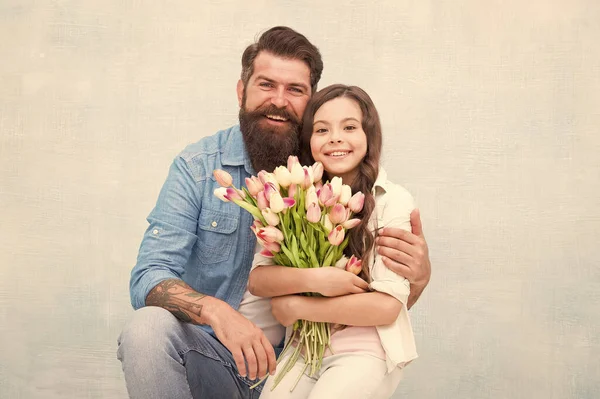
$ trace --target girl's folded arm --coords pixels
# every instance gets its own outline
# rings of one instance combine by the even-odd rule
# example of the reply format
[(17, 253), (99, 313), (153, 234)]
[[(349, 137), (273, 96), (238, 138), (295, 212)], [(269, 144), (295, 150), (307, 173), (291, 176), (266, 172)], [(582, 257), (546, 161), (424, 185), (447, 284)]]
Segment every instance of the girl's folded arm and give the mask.
[(384, 293), (374, 292), (347, 295), (330, 298), (316, 297), (306, 297), (298, 296), (295, 300), (290, 302), (290, 307), (296, 308), (289, 310), (294, 312), (297, 319), (307, 320), (317, 322), (327, 322), (355, 326), (372, 326), (387, 325), (393, 323), (397, 318), (402, 308), (402, 303), (390, 295)]
[(311, 269), (304, 269), (274, 265), (266, 265), (256, 267), (252, 270), (249, 277), (248, 288), (252, 294), (261, 297), (274, 297), (307, 292), (311, 292), (313, 289), (311, 282), (314, 280), (310, 278)]

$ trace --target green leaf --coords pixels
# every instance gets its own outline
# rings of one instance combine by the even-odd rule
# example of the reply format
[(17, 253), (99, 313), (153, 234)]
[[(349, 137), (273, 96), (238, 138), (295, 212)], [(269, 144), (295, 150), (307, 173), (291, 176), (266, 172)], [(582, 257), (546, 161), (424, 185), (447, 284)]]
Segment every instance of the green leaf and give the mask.
[(298, 244), (296, 239), (292, 239), (291, 242), (292, 246), (291, 247), (291, 251), (295, 260), (297, 265), (300, 266), (299, 251)]
[(296, 236), (298, 237), (301, 235), (302, 229), (302, 222), (298, 214), (294, 212), (292, 215), (293, 219), (294, 219)]
[(284, 266), (294, 266), (294, 265), (293, 261), (294, 257), (292, 253), (289, 249), (282, 245), (281, 248), (281, 249), (287, 258), (288, 258), (289, 264)]
[(314, 268), (316, 268), (320, 266), (316, 256), (314, 248), (311, 246), (309, 246), (308, 249), (308, 254), (310, 259), (311, 265)]
[(308, 242), (305, 234), (303, 232), (300, 236), (300, 242), (301, 248), (305, 250), (309, 247), (309, 243)]

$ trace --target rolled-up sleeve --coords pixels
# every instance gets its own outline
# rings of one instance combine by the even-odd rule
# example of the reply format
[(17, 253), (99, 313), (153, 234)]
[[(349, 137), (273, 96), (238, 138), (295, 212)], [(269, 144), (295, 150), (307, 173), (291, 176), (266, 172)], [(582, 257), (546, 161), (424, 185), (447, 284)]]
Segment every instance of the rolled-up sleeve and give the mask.
[(251, 271), (260, 266), (276, 265), (273, 259), (274, 258), (270, 258), (263, 255), (259, 252), (263, 249), (257, 245), (257, 250), (254, 255)]
[[(377, 327), (382, 343), (388, 357), (388, 371), (397, 366), (402, 367), (412, 360), (417, 357), (416, 346), (407, 307), (408, 299), (410, 292), (410, 285), (409, 281), (386, 267), (380, 255), (375, 250), (373, 266), (371, 272), (372, 281), (370, 285), (371, 289), (393, 296), (403, 305), (395, 322), (388, 326), (381, 326)], [(411, 231), (410, 215), (415, 206), (414, 199), (406, 190), (399, 186), (392, 185), (378, 202), (378, 227), (392, 227)]]
[(197, 239), (196, 233), (199, 213), (200, 213), (203, 184), (199, 184), (194, 178), (186, 161), (178, 156), (171, 165), (168, 176), (161, 190), (155, 207), (147, 218), (149, 225), (144, 235), (139, 251), (137, 262), (131, 273), (130, 284), (130, 294), (132, 306), (136, 309), (144, 307), (147, 294), (160, 282), (169, 279), (180, 279), (191, 254), (192, 249)]

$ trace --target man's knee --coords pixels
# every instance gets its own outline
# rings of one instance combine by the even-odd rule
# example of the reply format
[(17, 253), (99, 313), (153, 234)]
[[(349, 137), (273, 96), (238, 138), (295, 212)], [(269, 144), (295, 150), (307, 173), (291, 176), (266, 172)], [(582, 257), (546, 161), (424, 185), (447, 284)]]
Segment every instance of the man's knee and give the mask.
[(180, 328), (180, 322), (167, 310), (163, 308), (152, 306), (149, 306), (138, 309), (130, 320), (125, 326), (118, 340), (120, 350), (124, 348), (146, 350), (154, 348), (160, 348), (169, 343)]

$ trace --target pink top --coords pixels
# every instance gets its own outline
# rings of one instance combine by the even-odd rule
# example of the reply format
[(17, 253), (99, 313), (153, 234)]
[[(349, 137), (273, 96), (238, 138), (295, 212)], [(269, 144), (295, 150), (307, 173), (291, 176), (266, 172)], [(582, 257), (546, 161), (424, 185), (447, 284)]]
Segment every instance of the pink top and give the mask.
[(366, 327), (348, 326), (340, 330), (334, 329), (332, 325), (332, 333), (330, 343), (333, 353), (328, 348), (323, 356), (330, 356), (333, 354), (337, 354), (353, 352), (365, 352), (383, 360), (387, 359), (384, 348), (382, 347), (380, 338), (378, 333), (376, 327), (372, 326)]

